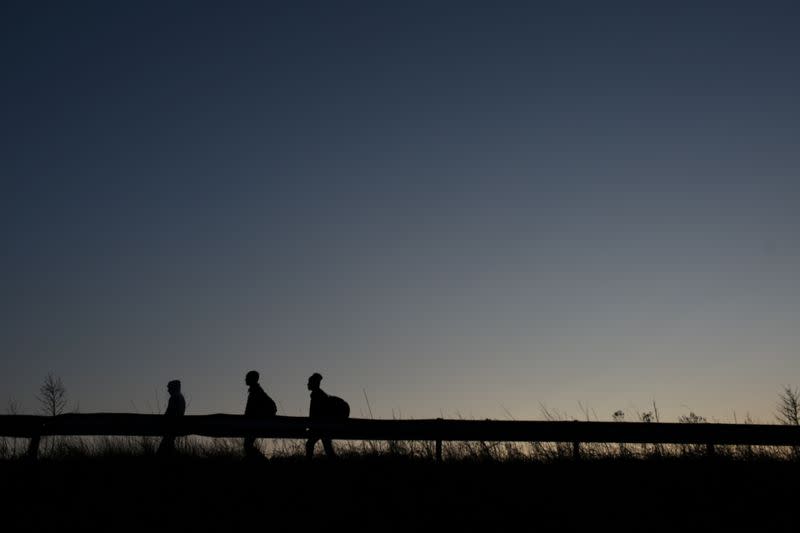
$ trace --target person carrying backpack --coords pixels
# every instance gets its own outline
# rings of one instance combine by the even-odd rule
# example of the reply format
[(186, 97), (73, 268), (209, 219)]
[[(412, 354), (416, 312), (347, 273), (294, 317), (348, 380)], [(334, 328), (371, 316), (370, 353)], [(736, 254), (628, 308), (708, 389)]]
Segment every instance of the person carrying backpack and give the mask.
[[(313, 420), (342, 420), (349, 417), (350, 409), (346, 401), (338, 397), (329, 395), (320, 388), (322, 377), (318, 372), (309, 377), (307, 387), (311, 392), (311, 398), (309, 412), (309, 417)], [(335, 458), (336, 454), (330, 438), (324, 437), (318, 434), (312, 433), (306, 444), (306, 455), (309, 460), (313, 458), (314, 448), (317, 441), (322, 440), (324, 449), (328, 457)]]
[[(275, 416), (277, 412), (277, 407), (274, 401), (265, 392), (258, 382), (260, 376), (257, 371), (253, 370), (246, 374), (245, 382), (249, 387), (248, 397), (245, 409), (244, 416), (248, 418), (261, 419)], [(263, 458), (264, 456), (255, 445), (256, 437), (246, 437), (244, 440), (244, 450), (246, 458)]]

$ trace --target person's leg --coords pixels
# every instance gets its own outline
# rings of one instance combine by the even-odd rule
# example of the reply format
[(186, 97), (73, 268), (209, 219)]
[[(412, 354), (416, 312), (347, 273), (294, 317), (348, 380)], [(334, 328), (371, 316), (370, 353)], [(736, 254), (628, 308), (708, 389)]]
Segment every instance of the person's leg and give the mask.
[(323, 446), (328, 457), (331, 458), (335, 458), (336, 454), (332, 444), (332, 440), (328, 438), (323, 438), (322, 440)]
[(313, 457), (315, 444), (320, 439), (316, 438), (309, 438), (306, 444), (306, 455), (307, 459), (312, 459)]
[(175, 452), (175, 444), (174, 446), (175, 436), (164, 436), (157, 450), (157, 455), (162, 456), (172, 456)]
[(246, 437), (244, 440), (244, 452), (246, 457), (253, 457), (261, 454), (255, 446), (256, 438), (252, 437)]

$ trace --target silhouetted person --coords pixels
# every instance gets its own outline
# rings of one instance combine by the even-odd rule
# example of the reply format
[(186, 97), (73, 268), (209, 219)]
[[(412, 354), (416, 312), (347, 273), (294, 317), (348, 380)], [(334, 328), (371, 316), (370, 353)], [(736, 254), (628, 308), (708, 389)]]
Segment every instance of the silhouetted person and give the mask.
[[(310, 398), (309, 418), (319, 420), (335, 420), (346, 419), (349, 415), (349, 405), (342, 399), (334, 396), (330, 396), (320, 388), (322, 377), (320, 373), (314, 373), (308, 380), (307, 388), (311, 391)], [(312, 459), (315, 445), (318, 440), (322, 440), (324, 449), (328, 457), (335, 458), (336, 454), (331, 439), (318, 434), (312, 433), (306, 444), (306, 454), (308, 459)]]
[[(246, 374), (245, 382), (249, 387), (248, 397), (244, 415), (248, 418), (264, 418), (276, 416), (277, 408), (275, 402), (268, 396), (258, 382), (260, 376), (258, 372), (254, 370)], [(264, 458), (263, 454), (255, 447), (256, 437), (246, 437), (244, 440), (244, 448), (245, 456), (249, 458)]]
[[(173, 380), (168, 383), (167, 388), (170, 396), (165, 414), (169, 421), (173, 420), (184, 415), (186, 406), (185, 399), (181, 392), (181, 382), (178, 380)], [(172, 456), (175, 452), (175, 434), (167, 433), (162, 439), (157, 451), (157, 454), (161, 456)]]

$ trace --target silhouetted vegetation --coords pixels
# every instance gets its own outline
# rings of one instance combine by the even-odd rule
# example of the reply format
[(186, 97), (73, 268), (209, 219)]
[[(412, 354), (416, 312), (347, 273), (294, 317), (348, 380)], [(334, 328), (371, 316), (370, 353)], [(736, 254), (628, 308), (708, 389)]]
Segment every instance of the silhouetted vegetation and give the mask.
[[(526, 529), (602, 528), (647, 530), (697, 528), (723, 530), (753, 519), (761, 531), (791, 529), (795, 524), (795, 485), (800, 469), (797, 452), (790, 447), (729, 445), (716, 447), (712, 457), (702, 445), (581, 443), (580, 461), (574, 459), (572, 443), (467, 441), (443, 443), (444, 463), (437, 463), (433, 441), (338, 441), (337, 461), (306, 461), (307, 443), (299, 439), (261, 439), (257, 445), (270, 461), (246, 461), (241, 439), (177, 437), (175, 454), (164, 460), (157, 460), (158, 437), (63, 437), (52, 440), (35, 463), (24, 459), (26, 439), (3, 439), (0, 451), (1, 498), (5, 505), (4, 520), (10, 531), (73, 528), (84, 531), (237, 530), (289, 525), (299, 530), (323, 527), (330, 529), (424, 530), (446, 520), (447, 529), (507, 528), (523, 524)], [(797, 391), (787, 388), (780, 394), (780, 422), (792, 423)], [(661, 418), (654, 403), (652, 411), (636, 414), (635, 421), (656, 423)], [(705, 424), (706, 418), (691, 411), (678, 419), (680, 423)], [(563, 420), (565, 415), (544, 409), (545, 419)], [(619, 410), (612, 415), (614, 422), (625, 422), (625, 413)]]
[[(514, 462), (547, 463), (573, 458), (573, 444), (566, 442), (516, 442), (457, 441), (443, 443), (444, 461), (494, 463)], [(101, 436), (97, 437), (46, 437), (53, 440), (51, 445), (42, 450), (40, 458), (47, 461), (116, 458), (121, 457), (134, 458), (154, 456), (161, 441), (160, 437), (122, 437)], [(581, 458), (606, 461), (622, 460), (689, 459), (706, 456), (705, 446), (686, 444), (665, 444), (581, 443)], [(347, 458), (399, 458), (424, 461), (435, 461), (435, 443), (431, 441), (337, 441), (338, 455)], [(175, 444), (177, 455), (185, 460), (225, 459), (238, 460), (245, 456), (240, 438), (177, 437)], [(776, 462), (795, 460), (792, 446), (718, 445), (715, 449), (715, 456), (733, 461), (760, 460)], [(307, 450), (304, 441), (293, 439), (260, 439), (256, 446), (259, 452), (273, 458), (292, 460), (305, 456)], [(28, 439), (5, 438), (6, 446), (0, 448), (0, 460), (16, 460), (24, 455)]]
[(354, 443), (340, 448), (338, 461), (305, 461), (303, 441), (267, 444), (276, 446), (269, 462), (244, 461), (241, 441), (185, 439), (178, 445), (181, 455), (169, 462), (154, 460), (157, 439), (103, 439), (94, 443), (84, 439), (67, 443), (35, 464), (19, 460), (0, 460), (5, 521), (10, 531), (73, 528), (84, 531), (220, 530), (269, 529), (283, 524), (299, 530), (321, 527), (329, 529), (425, 530), (444, 520), (448, 529), (507, 528), (521, 521), (530, 529), (614, 526), (614, 530), (708, 527), (718, 530), (749, 518), (758, 519), (761, 531), (785, 527), (794, 521), (794, 488), (800, 465), (780, 454), (766, 453), (749, 457), (723, 454), (712, 459), (692, 455), (621, 457), (597, 448), (577, 462), (547, 444), (516, 448), (499, 443), (464, 443), (446, 447), (446, 463), (436, 464), (430, 449), (418, 443), (402, 443), (403, 453), (384, 448), (375, 453), (366, 453), (371, 443)]
[(780, 423), (788, 425), (800, 425), (800, 389), (784, 386), (779, 395), (776, 417)]
[(67, 391), (60, 377), (55, 376), (51, 373), (46, 376), (45, 380), (40, 389), (37, 399), (39, 401), (41, 413), (46, 416), (56, 416), (64, 413), (67, 405)]

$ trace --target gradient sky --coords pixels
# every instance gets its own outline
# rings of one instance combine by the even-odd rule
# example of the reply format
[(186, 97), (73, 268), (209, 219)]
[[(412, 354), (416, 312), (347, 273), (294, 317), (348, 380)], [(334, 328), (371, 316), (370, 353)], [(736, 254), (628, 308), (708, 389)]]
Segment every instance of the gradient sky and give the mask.
[(800, 6), (795, 2), (319, 2), (23, 2), (0, 5), (0, 403), (14, 398), (26, 412), (36, 410), (35, 392), (48, 372), (61, 376), (80, 411), (153, 412), (165, 403), (167, 380), (181, 378), (191, 413), (243, 412), (246, 370), (257, 369), (283, 415), (307, 414), (307, 375), (322, 372), (322, 388), (349, 400), (355, 417), (367, 413), (365, 390), (376, 417), (542, 418), (541, 406), (582, 419), (582, 407), (605, 421), (619, 408), (631, 418), (655, 401), (667, 421), (692, 411), (718, 421), (751, 416), (770, 423), (781, 385), (800, 385), (800, 103)]

